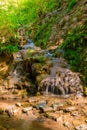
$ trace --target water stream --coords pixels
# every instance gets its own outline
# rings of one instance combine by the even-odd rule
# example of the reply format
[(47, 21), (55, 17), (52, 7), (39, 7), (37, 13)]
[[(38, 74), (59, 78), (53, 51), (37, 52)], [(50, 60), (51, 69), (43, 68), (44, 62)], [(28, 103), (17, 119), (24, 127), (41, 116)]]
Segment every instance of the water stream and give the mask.
[[(81, 90), (81, 84), (79, 76), (75, 73), (70, 70), (68, 65), (64, 58), (61, 56), (63, 52), (62, 50), (58, 50), (60, 51), (60, 56), (58, 57), (53, 57), (53, 53), (51, 53), (47, 50), (38, 50), (38, 49), (31, 40), (28, 40), (28, 43), (20, 48), (19, 52), (18, 52), (13, 56), (14, 58), (14, 63), (13, 61), (11, 72), (10, 71), (8, 78), (7, 76), (6, 82), (7, 88), (10, 95), (10, 92), (20, 94), (20, 97), (24, 97), (23, 92), (22, 94), (18, 93), (17, 93), (20, 89), (20, 93), (22, 89), (27, 89), (31, 86), (29, 85), (33, 86), (32, 85), (29, 79), (29, 78), (34, 77), (34, 79), (38, 79), (37, 78), (39, 75), (39, 77), (46, 74), (47, 75), (43, 77), (40, 82), (37, 80), (36, 81), (38, 87), (40, 91), (41, 92), (45, 94), (45, 96), (59, 96), (57, 95), (65, 96), (65, 98), (70, 94), (71, 94), (82, 91)], [(10, 118), (6, 115), (0, 115), (0, 130), (53, 130), (48, 128), (47, 128), (42, 124), (44, 124), (43, 121), (33, 121), (29, 119), (24, 120), (11, 117)], [(36, 62), (38, 58), (37, 57), (39, 56), (39, 60), (43, 60), (41, 59), (40, 58), (44, 58), (46, 59), (42, 67), (41, 66), (38, 68), (39, 65), (37, 65), (41, 63), (37, 62)], [(29, 48), (31, 52), (35, 51), (34, 52), (33, 56), (31, 55), (30, 61), (25, 59), (28, 59), (27, 54), (28, 56), (28, 50)], [(9, 99), (9, 94), (8, 96), (7, 94), (8, 98), (5, 99)], [(11, 98), (13, 98), (14, 95), (13, 94)], [(17, 100), (17, 96), (18, 96), (17, 94), (16, 98)], [(30, 62), (31, 60), (31, 64)], [(30, 70), (29, 68), (30, 66)], [(28, 91), (30, 91), (29, 89)], [(32, 92), (32, 89), (31, 90)], [(42, 104), (43, 106), (43, 103)]]
[(18, 120), (14, 118), (10, 118), (6, 115), (0, 115), (0, 130), (52, 130), (48, 128), (47, 128), (42, 125), (42, 122), (35, 121), (25, 120), (20, 120), (22, 119)]

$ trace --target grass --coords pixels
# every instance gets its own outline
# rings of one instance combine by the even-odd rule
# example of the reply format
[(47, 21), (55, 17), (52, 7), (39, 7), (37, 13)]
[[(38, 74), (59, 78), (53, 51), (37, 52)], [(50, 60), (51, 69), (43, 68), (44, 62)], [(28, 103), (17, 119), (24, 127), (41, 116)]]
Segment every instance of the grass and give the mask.
[(77, 2), (77, 0), (67, 0), (68, 2), (67, 12), (71, 12), (70, 11)]
[[(18, 39), (17, 32), (18, 28), (21, 26), (26, 29), (27, 34), (30, 36), (30, 33), (31, 35), (33, 31), (32, 28), (33, 25), (36, 26), (36, 33), (34, 33), (34, 40), (35, 42), (41, 37), (42, 40), (42, 46), (46, 46), (45, 44), (49, 35), (50, 31), (50, 24), (48, 28), (47, 26), (46, 33), (46, 35), (41, 36), (42, 31), (44, 30), (44, 26), (45, 28), (48, 24), (49, 23), (45, 23), (44, 25), (39, 23), (38, 21), (40, 21), (47, 13), (48, 12), (52, 11), (52, 10), (56, 5), (56, 0), (49, 0), (51, 1), (43, 0), (11, 0), (0, 0), (0, 46), (3, 46), (0, 49), (0, 51), (13, 51), (15, 50), (13, 46), (11, 50), (11, 46), (12, 42), (11, 39), (13, 36), (14, 40), (13, 42), (17, 45), (18, 44), (17, 37)], [(2, 44), (3, 38), (3, 36), (5, 40), (4, 45)], [(10, 47), (7, 46), (11, 45), (10, 46)], [(17, 48), (16, 50), (18, 50)]]

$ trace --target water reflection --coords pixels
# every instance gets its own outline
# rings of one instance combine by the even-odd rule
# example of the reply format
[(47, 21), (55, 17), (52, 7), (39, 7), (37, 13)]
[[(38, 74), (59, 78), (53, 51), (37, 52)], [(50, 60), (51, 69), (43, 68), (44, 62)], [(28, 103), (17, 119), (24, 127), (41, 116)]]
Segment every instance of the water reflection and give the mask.
[(45, 128), (42, 123), (44, 122), (32, 121), (34, 122), (32, 122), (28, 120), (24, 120), (26, 121), (19, 119), (21, 120), (17, 120), (13, 118), (9, 118), (8, 116), (4, 115), (0, 115), (0, 130), (52, 130), (48, 128)]
[(32, 121), (32, 126), (31, 124), (28, 130), (51, 130), (51, 129), (43, 127), (42, 124), (42, 122), (38, 122), (34, 121), (33, 123)]

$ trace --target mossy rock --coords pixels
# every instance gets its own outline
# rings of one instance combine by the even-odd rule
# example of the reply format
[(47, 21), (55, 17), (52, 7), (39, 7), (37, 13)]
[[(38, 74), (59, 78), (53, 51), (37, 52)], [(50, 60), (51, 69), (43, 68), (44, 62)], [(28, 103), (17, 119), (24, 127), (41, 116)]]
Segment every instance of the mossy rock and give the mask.
[(52, 62), (49, 61), (49, 62), (46, 63), (46, 61), (44, 65), (44, 63), (34, 63), (32, 66), (32, 74), (35, 76), (40, 74), (49, 73), (50, 67), (52, 66)]
[(47, 74), (42, 74), (37, 76), (36, 77), (36, 83), (38, 87), (38, 91), (39, 90), (39, 86), (41, 81), (46, 77), (49, 75)]

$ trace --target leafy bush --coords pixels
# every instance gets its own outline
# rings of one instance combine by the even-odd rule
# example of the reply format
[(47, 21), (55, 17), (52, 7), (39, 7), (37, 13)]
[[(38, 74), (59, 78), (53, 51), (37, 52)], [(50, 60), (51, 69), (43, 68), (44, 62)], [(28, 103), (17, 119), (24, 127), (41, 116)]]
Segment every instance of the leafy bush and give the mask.
[(81, 72), (83, 81), (86, 86), (87, 84), (87, 79), (86, 81), (87, 77), (87, 21), (85, 24), (79, 27), (74, 28), (70, 33), (68, 33), (64, 42), (61, 46), (60, 48), (64, 49), (65, 55), (66, 58), (71, 66), (71, 68), (75, 71)]
[(18, 50), (18, 46), (16, 44), (15, 46), (11, 45), (6, 45), (8, 46), (4, 45), (1, 45), (0, 48), (0, 52), (11, 53), (19, 51)]

